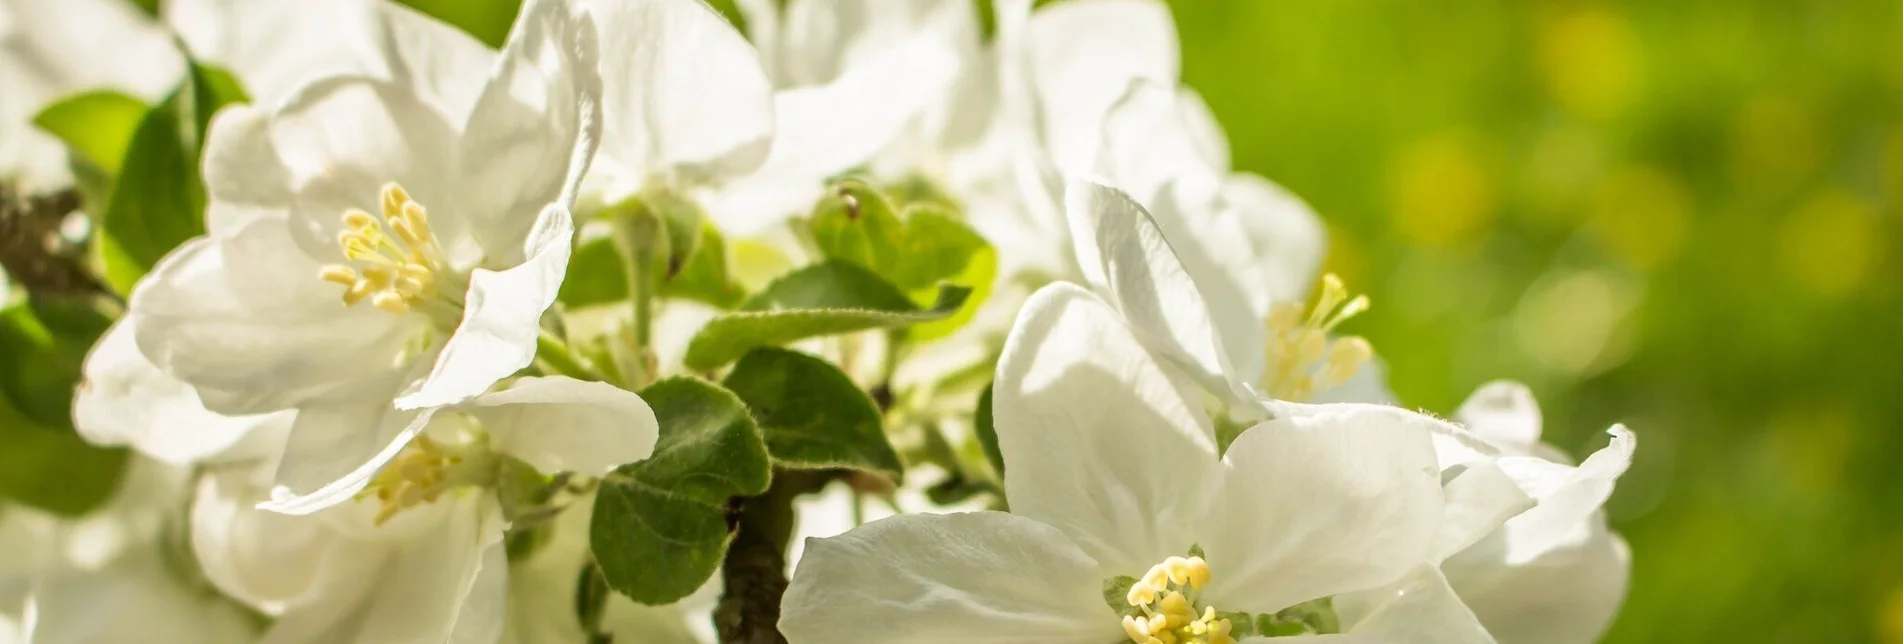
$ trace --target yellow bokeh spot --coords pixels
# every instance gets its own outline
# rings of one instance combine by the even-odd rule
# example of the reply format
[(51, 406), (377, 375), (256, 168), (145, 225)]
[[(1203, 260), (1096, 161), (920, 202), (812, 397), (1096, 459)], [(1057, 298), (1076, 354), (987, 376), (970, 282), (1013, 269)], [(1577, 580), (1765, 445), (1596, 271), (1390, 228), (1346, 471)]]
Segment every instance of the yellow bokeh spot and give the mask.
[(1631, 286), (1602, 271), (1592, 270), (1572, 270), (1547, 277), (1533, 287), (1515, 310), (1513, 327), (1519, 343), (1526, 352), (1548, 371), (1580, 377), (1607, 368), (1623, 360), (1629, 351), (1631, 339), (1622, 334), (1621, 326), (1636, 303), (1637, 295)]
[(1619, 170), (1599, 185), (1594, 195), (1592, 221), (1603, 242), (1614, 255), (1640, 269), (1653, 269), (1676, 255), (1686, 234), (1692, 209), (1690, 196), (1676, 178), (1653, 168), (1637, 167)]
[(1833, 297), (1845, 296), (1865, 284), (1879, 260), (1885, 231), (1877, 214), (1859, 198), (1841, 189), (1833, 189), (1822, 193), (1785, 219), (1778, 235), (1778, 256), (1784, 272), (1812, 292)]
[(1767, 94), (1752, 98), (1737, 113), (1732, 124), (1732, 170), (1739, 185), (1747, 190), (1758, 190), (1788, 186), (1815, 169), (1821, 156), (1817, 125), (1805, 106), (1783, 95)]
[(1389, 187), (1397, 229), (1404, 238), (1416, 244), (1443, 245), (1462, 240), (1486, 226), (1495, 215), (1495, 196), (1491, 178), (1477, 151), (1459, 136), (1441, 135), (1417, 141), (1402, 151), (1391, 165)]
[(1903, 644), (1903, 587), (1899, 587), (1890, 593), (1879, 608), (1878, 618), (1881, 641), (1887, 644)]
[(1594, 6), (1550, 10), (1541, 19), (1538, 34), (1538, 60), (1542, 80), (1556, 101), (1577, 114), (1590, 118), (1614, 117), (1630, 103), (1639, 85), (1641, 51), (1624, 16), (1607, 7)]

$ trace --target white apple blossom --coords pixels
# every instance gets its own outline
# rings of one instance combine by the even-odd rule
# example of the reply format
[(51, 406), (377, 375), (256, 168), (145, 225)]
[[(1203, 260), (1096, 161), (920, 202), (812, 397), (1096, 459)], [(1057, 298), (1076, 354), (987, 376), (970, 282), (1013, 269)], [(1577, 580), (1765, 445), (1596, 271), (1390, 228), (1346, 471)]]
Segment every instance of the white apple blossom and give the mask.
[(594, 477), (649, 455), (659, 432), (652, 412), (637, 395), (605, 384), (548, 377), (517, 379), (511, 386), (451, 407), (424, 410), (406, 431), (414, 433), (339, 483), (310, 498), (265, 500), (274, 467), (267, 459), (248, 467), (219, 468), (201, 482), (193, 512), (193, 545), (208, 578), (228, 595), (276, 618), (267, 641), (494, 642), (502, 638), (511, 586), (503, 542), (506, 525), (498, 489), (508, 484), (509, 462), (519, 462), (545, 474), (572, 472)]
[(228, 415), (299, 409), (278, 481), (296, 493), (310, 493), (389, 449), (405, 424), (394, 409), (411, 410), (466, 401), (528, 364), (535, 354), (541, 316), (554, 300), (570, 254), (573, 225), (568, 210), (593, 150), (598, 119), (594, 32), (587, 17), (561, 2), (527, 2), (502, 54), (491, 53), (467, 36), (396, 6), (380, 6), (389, 71), (387, 77), (352, 75), (312, 82), (281, 106), (228, 108), (215, 119), (205, 153), (210, 235), (187, 243), (162, 261), (131, 297), (138, 347), (154, 365), (194, 387), (207, 408)]
[(1541, 415), (1531, 392), (1518, 383), (1498, 382), (1481, 386), (1453, 416), (1478, 441), (1442, 441), (1442, 468), (1471, 467), (1490, 460), (1539, 504), (1506, 522), (1501, 528), (1445, 560), (1441, 567), (1452, 587), (1502, 644), (1594, 642), (1606, 631), (1623, 600), (1629, 576), (1630, 552), (1624, 540), (1609, 530), (1601, 507), (1632, 460), (1637, 438), (1622, 426), (1612, 427), (1610, 443), (1574, 467), (1560, 451), (1540, 442)]
[(102, 507), (80, 518), (60, 517), (17, 505), (0, 506), (0, 641), (8, 641), (9, 623), (17, 642), (80, 643), (123, 641), (234, 643), (250, 641), (251, 624), (236, 606), (191, 584), (197, 573), (178, 565), (167, 550), (176, 546), (165, 538), (183, 506), (187, 471), (135, 457), (129, 461), (119, 490)]
[[(1356, 337), (1330, 338), (1336, 324), (1368, 307), (1366, 296), (1350, 298), (1338, 280), (1328, 279), (1312, 308), (1283, 302), (1270, 310), (1266, 322), (1243, 302), (1208, 296), (1194, 270), (1150, 212), (1122, 191), (1086, 181), (1073, 181), (1067, 190), (1066, 210), (1073, 233), (1077, 260), (1088, 283), (1118, 309), (1145, 342), (1190, 380), (1214, 396), (1219, 420), (1244, 427), (1267, 413), (1264, 406), (1270, 398), (1305, 399), (1322, 389), (1348, 382), (1372, 355), (1368, 342)], [(1204, 256), (1195, 262), (1212, 269)]]
[[(1186, 400), (1109, 304), (1074, 286), (1057, 283), (1028, 302), (999, 365), (994, 409), (1012, 512), (896, 517), (868, 524), (839, 537), (810, 541), (785, 600), (781, 627), (791, 642), (979, 640), (1102, 643), (1125, 637), (1141, 643), (1166, 630), (1179, 641), (1225, 642), (1234, 626), (1222, 613), (1326, 613), (1308, 602), (1395, 582), (1424, 562), (1441, 533), (1489, 529), (1464, 522), (1493, 513), (1447, 511), (1430, 438), (1444, 423), (1385, 405), (1292, 406), (1277, 418), (1247, 430), (1221, 454), (1198, 406)], [(1412, 614), (1436, 618), (1407, 624), (1416, 633), (1475, 633), (1472, 617), (1451, 594), (1410, 597)], [(1104, 585), (1120, 575), (1137, 578), (1117, 607), (1106, 606)]]

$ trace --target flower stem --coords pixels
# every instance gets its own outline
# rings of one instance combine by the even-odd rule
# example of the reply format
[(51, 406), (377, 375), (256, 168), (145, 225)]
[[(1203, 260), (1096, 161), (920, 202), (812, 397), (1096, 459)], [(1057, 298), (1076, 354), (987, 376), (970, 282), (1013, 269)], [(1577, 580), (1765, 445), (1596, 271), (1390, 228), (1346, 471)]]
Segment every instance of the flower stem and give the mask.
[(613, 216), (615, 242), (624, 260), (629, 295), (633, 314), (634, 338), (638, 348), (645, 349), (650, 344), (653, 312), (653, 302), (658, 285), (653, 272), (659, 236), (662, 232), (660, 218), (645, 204), (636, 197), (618, 205)]
[(547, 372), (583, 380), (598, 381), (604, 380), (600, 374), (586, 364), (572, 352), (566, 343), (545, 330), (538, 338), (538, 345), (535, 359), (541, 369)]

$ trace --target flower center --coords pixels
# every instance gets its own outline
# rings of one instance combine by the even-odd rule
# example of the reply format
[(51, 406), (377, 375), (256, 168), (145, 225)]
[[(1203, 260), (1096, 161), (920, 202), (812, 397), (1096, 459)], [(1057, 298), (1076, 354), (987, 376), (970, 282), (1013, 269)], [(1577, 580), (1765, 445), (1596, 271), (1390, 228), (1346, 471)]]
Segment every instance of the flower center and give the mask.
[(339, 234), (338, 242), (348, 262), (321, 266), (320, 278), (344, 286), (342, 301), (348, 307), (367, 299), (379, 309), (395, 314), (403, 314), (430, 304), (438, 296), (439, 277), (449, 269), (446, 256), (431, 229), (426, 210), (420, 203), (413, 201), (402, 187), (392, 181), (381, 190), (381, 212), (378, 216), (352, 207), (341, 215), (346, 229)]
[(1220, 617), (1213, 606), (1199, 606), (1201, 589), (1208, 584), (1212, 573), (1202, 556), (1179, 557), (1173, 556), (1151, 568), (1143, 577), (1132, 584), (1126, 596), (1127, 603), (1135, 610), (1123, 617), (1122, 624), (1131, 641), (1137, 644), (1232, 644), (1236, 641), (1230, 635), (1232, 627), (1228, 619)]
[(486, 439), (478, 435), (462, 443), (446, 444), (419, 434), (404, 450), (373, 478), (368, 486), (356, 496), (360, 500), (374, 496), (381, 506), (374, 520), (379, 526), (404, 510), (437, 500), (442, 494), (464, 486), (486, 486), (496, 481), (499, 458), (489, 450)]
[(1367, 340), (1357, 336), (1347, 336), (1331, 339), (1328, 334), (1340, 323), (1369, 309), (1370, 301), (1366, 294), (1350, 298), (1340, 278), (1332, 274), (1325, 274), (1321, 291), (1312, 307), (1290, 302), (1276, 303), (1268, 318), (1267, 368), (1260, 385), (1262, 390), (1277, 399), (1298, 401), (1306, 400), (1351, 378), (1364, 363), (1371, 359), (1373, 351)]

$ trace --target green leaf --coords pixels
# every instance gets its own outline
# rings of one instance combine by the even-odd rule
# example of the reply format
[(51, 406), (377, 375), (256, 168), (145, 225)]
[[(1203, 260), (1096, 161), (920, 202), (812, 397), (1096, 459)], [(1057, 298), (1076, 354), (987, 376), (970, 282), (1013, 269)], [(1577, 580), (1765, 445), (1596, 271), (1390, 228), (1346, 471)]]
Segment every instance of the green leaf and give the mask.
[(0, 361), (0, 390), (15, 413), (41, 427), (72, 433), (71, 402), (87, 352), (111, 321), (83, 301), (36, 301), (29, 304), (18, 304), (0, 311), (0, 354), (7, 358)]
[(765, 493), (771, 478), (768, 453), (760, 431), (738, 397), (719, 386), (693, 378), (673, 378), (655, 383), (639, 393), (653, 409), (661, 430), (653, 455), (643, 461), (623, 466), (602, 481), (595, 503), (589, 541), (604, 577), (614, 590), (644, 604), (670, 604), (693, 593), (717, 570), (732, 536), (728, 507), (731, 499)]
[(616, 302), (627, 297), (627, 278), (624, 264), (611, 237), (599, 237), (583, 241), (574, 251), (558, 295), (559, 301), (572, 309)]
[(659, 293), (662, 297), (696, 301), (725, 310), (730, 310), (740, 305), (746, 297), (746, 290), (731, 277), (728, 266), (729, 260), (724, 239), (718, 229), (709, 222), (701, 224), (697, 246), (682, 268), (667, 275), (662, 282)]
[(1120, 575), (1104, 580), (1102, 587), (1102, 598), (1112, 611), (1119, 615), (1129, 614), (1136, 608), (1130, 605), (1128, 598), (1130, 589), (1137, 583), (1138, 579), (1128, 575)]
[(119, 485), (128, 454), (126, 449), (98, 447), (88, 444), (75, 433), (42, 426), (15, 410), (6, 398), (0, 398), (0, 497), (64, 516), (77, 516), (93, 510), (110, 498)]
[(81, 377), (81, 365), (92, 344), (108, 325), (109, 319), (83, 302), (48, 301), (16, 305), (0, 311), (0, 372), (0, 430), (0, 497), (63, 515), (79, 515), (102, 504), (116, 489), (126, 457), (126, 450), (89, 446), (72, 428), (70, 412), (74, 390)]
[(908, 209), (907, 257), (913, 258), (906, 269), (909, 273), (900, 284), (908, 288), (915, 300), (921, 300), (933, 285), (949, 282), (973, 289), (971, 304), (948, 318), (921, 325), (911, 330), (911, 338), (916, 341), (929, 341), (947, 336), (961, 328), (977, 315), (980, 305), (990, 297), (997, 276), (998, 260), (995, 249), (966, 225), (934, 206), (916, 206)]
[(118, 175), (129, 143), (135, 131), (150, 108), (140, 100), (116, 91), (100, 90), (73, 95), (46, 107), (32, 120), (37, 127), (63, 142), (75, 156), (111, 176)]
[(742, 357), (722, 383), (745, 402), (764, 433), (768, 450), (777, 466), (800, 469), (848, 468), (882, 473), (897, 481), (903, 475), (901, 460), (884, 433), (882, 415), (870, 397), (841, 370), (825, 360), (785, 349), (757, 348)]
[[(848, 179), (840, 182), (816, 204), (810, 226), (816, 243), (825, 258), (858, 265), (894, 284), (920, 304), (929, 301), (936, 286), (944, 281), (972, 288), (976, 303), (988, 298), (997, 274), (997, 256), (990, 244), (957, 217), (948, 205), (932, 200), (913, 202), (897, 215), (887, 198), (861, 181)], [(974, 305), (949, 318), (922, 325), (912, 331), (911, 339), (923, 341), (944, 337), (966, 324), (978, 311)]]
[[(726, 244), (722, 234), (709, 222), (702, 222), (694, 249), (677, 272), (663, 277), (657, 294), (665, 298), (691, 300), (726, 310), (739, 306), (746, 296), (745, 289), (730, 277)], [(621, 302), (628, 297), (626, 265), (611, 237), (601, 237), (584, 241), (573, 254), (559, 297), (566, 306), (577, 308)]]
[(782, 345), (807, 338), (881, 328), (896, 328), (945, 318), (954, 314), (971, 294), (968, 288), (951, 285), (940, 287), (936, 303), (928, 309), (921, 309), (889, 284), (855, 266), (836, 261), (802, 268), (772, 283), (743, 306), (743, 311), (721, 315), (708, 322), (690, 342), (684, 361), (690, 369), (709, 370), (733, 361), (753, 348)]
[(988, 384), (980, 395), (974, 414), (973, 424), (977, 438), (987, 461), (1002, 481), (1005, 471), (1001, 451), (998, 444), (993, 415), (993, 386)]
[(124, 294), (169, 251), (190, 238), (204, 233), (205, 190), (199, 174), (199, 156), (203, 134), (215, 111), (227, 104), (246, 100), (242, 90), (229, 74), (194, 62), (185, 81), (158, 106), (146, 112), (133, 132), (101, 220), (99, 239), (107, 283)]
[(854, 263), (883, 276), (892, 277), (897, 271), (901, 262), (900, 250), (904, 237), (903, 226), (894, 209), (886, 198), (864, 182), (850, 179), (839, 182), (815, 205), (811, 225), (815, 243), (826, 258)]

